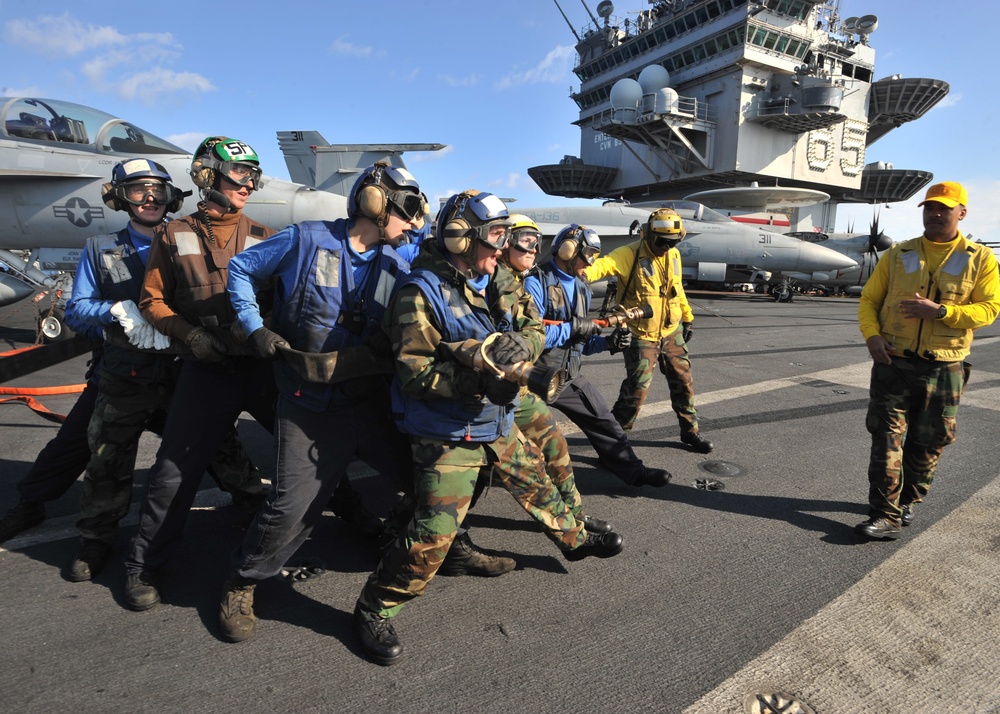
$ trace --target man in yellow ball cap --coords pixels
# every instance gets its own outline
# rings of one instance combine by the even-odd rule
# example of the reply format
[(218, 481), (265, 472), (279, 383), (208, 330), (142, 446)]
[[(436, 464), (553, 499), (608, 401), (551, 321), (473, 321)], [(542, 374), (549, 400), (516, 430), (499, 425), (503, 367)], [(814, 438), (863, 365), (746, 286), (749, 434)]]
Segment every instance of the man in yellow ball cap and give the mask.
[(913, 504), (921, 502), (929, 489), (943, 448), (955, 440), (957, 407), (971, 368), (965, 361), (970, 352), (974, 330), (992, 324), (1000, 311), (1000, 283), (997, 260), (990, 249), (963, 236), (957, 225), (967, 216), (968, 193), (960, 183), (944, 182), (931, 186), (922, 202), (924, 235), (892, 246), (878, 262), (862, 293), (859, 305), (859, 325), (874, 363), (866, 425), (873, 438), (869, 468), (869, 519), (855, 527), (858, 534), (871, 539), (896, 539), (914, 519)]

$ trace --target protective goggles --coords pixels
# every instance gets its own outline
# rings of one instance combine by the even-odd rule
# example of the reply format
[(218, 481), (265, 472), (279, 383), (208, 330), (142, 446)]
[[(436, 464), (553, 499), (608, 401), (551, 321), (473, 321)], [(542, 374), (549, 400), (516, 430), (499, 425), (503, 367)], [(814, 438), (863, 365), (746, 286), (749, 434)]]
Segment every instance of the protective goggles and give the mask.
[(510, 247), (523, 252), (538, 251), (541, 238), (541, 234), (530, 230), (521, 230), (513, 234), (510, 240)]
[(167, 186), (161, 181), (132, 181), (119, 188), (119, 197), (128, 203), (137, 206), (142, 206), (151, 198), (156, 205), (165, 205), (168, 201), (168, 193)]
[(600, 248), (591, 246), (583, 245), (579, 251), (579, 255), (588, 266), (593, 265), (596, 259), (600, 254)]
[(503, 250), (510, 238), (511, 234), (510, 226), (504, 223), (493, 223), (479, 228), (478, 233), (478, 238), (480, 242), (495, 250)]
[(416, 222), (423, 218), (427, 213), (427, 202), (422, 193), (414, 193), (407, 191), (393, 191), (388, 193), (388, 201), (392, 208), (396, 210), (399, 215), (409, 222)]
[(253, 180), (253, 189), (260, 189), (264, 184), (262, 177), (262, 171), (258, 165), (245, 162), (238, 162), (213, 160), (212, 167), (225, 179), (239, 186), (246, 186)]
[(652, 243), (655, 248), (669, 248), (673, 247), (680, 242), (681, 238), (680, 234), (676, 234), (672, 235), (654, 235)]

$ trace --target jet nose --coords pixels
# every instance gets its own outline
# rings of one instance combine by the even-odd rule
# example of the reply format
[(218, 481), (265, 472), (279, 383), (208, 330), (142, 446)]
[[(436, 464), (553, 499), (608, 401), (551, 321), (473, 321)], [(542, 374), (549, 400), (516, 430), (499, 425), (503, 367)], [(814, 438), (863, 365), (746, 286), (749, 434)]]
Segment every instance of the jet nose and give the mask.
[(844, 270), (858, 267), (857, 262), (848, 256), (828, 248), (812, 243), (802, 242), (800, 249), (800, 263), (804, 272)]

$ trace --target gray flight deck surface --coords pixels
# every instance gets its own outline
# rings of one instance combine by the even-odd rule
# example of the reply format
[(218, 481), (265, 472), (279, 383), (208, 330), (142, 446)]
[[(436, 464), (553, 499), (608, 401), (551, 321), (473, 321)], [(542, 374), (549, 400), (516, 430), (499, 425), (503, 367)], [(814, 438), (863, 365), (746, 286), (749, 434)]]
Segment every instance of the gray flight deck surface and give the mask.
[[(707, 458), (684, 449), (659, 375), (631, 438), (641, 458), (674, 473), (674, 483), (662, 489), (628, 487), (598, 465), (593, 451), (576, 428), (566, 428), (587, 512), (612, 522), (626, 538), (619, 557), (568, 563), (508, 494), (493, 486), (468, 518), (476, 543), (516, 557), (519, 569), (497, 579), (435, 577), (426, 595), (404, 608), (396, 623), (406, 652), (404, 661), (388, 669), (364, 659), (350, 620), (354, 602), (376, 559), (373, 547), (327, 513), (300, 554), (326, 559), (329, 573), (293, 586), (274, 579), (256, 589), (257, 633), (243, 645), (222, 642), (217, 621), (219, 591), (241, 533), (241, 519), (207, 478), (177, 553), (163, 574), (162, 604), (141, 614), (123, 608), (123, 558), (157, 439), (142, 437), (133, 512), (120, 533), (113, 561), (92, 583), (70, 583), (61, 576), (77, 548), (74, 524), (81, 484), (48, 508), (49, 521), (0, 546), (0, 708), (6, 712), (326, 711), (355, 712), (743, 712), (746, 698), (782, 691), (796, 701), (787, 712), (1000, 712), (1000, 606), (998, 410), (1000, 406), (1000, 325), (980, 330), (972, 351), (973, 373), (960, 410), (958, 442), (946, 449), (932, 492), (898, 542), (862, 542), (852, 530), (866, 515), (868, 437), (864, 424), (870, 361), (856, 324), (856, 299), (799, 297), (788, 305), (757, 296), (692, 293), (696, 318), (692, 350), (702, 429), (717, 447)], [(13, 505), (19, 480), (58, 427), (17, 404), (0, 406), (0, 509)], [(612, 402), (623, 372), (620, 355), (585, 359), (585, 373)], [(86, 359), (81, 357), (15, 381), (10, 387), (80, 383)], [(0, 309), (4, 350), (32, 339), (26, 310)], [(240, 432), (265, 476), (273, 474), (269, 436), (246, 418)], [(370, 504), (385, 512), (387, 491), (366, 469), (355, 469), (354, 480)], [(68, 412), (75, 396), (41, 398), (53, 411)], [(706, 477), (724, 482), (725, 490), (704, 491), (693, 485)], [(698, 468), (709, 461), (730, 464), (731, 472)]]

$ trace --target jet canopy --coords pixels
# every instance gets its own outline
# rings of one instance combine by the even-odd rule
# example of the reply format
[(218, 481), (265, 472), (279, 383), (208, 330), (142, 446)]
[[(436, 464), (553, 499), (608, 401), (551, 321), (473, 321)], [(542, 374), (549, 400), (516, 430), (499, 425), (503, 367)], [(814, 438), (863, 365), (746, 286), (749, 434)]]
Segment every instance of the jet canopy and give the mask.
[(706, 222), (721, 222), (730, 223), (731, 219), (715, 210), (696, 202), (695, 201), (667, 201), (657, 204), (660, 206), (673, 209), (684, 221), (694, 220)]
[(173, 144), (110, 114), (81, 105), (58, 100), (31, 98), (4, 98), (0, 118), (0, 138), (59, 144), (68, 144), (67, 148), (139, 156), (155, 154), (179, 154), (186, 155), (190, 153)]

